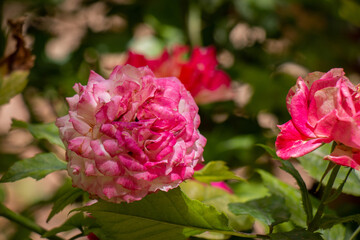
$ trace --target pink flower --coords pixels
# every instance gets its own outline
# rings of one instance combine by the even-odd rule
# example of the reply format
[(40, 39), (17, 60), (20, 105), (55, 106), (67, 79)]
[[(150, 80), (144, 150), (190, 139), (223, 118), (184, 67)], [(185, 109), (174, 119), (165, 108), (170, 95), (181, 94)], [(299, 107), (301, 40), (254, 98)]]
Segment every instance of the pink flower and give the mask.
[(166, 51), (163, 52), (161, 56), (155, 59), (147, 59), (145, 56), (129, 51), (127, 63), (136, 67), (148, 66), (152, 70), (157, 77), (169, 77), (173, 76), (179, 78), (195, 99), (197, 103), (202, 104), (219, 101), (230, 100), (233, 95), (230, 86), (231, 80), (227, 74), (220, 70), (216, 69), (218, 63), (216, 59), (216, 53), (215, 48), (211, 47), (203, 48), (196, 47), (192, 53), (189, 60), (185, 60), (185, 56), (190, 53), (188, 47), (184, 46), (178, 46), (173, 49), (172, 56)]
[(56, 124), (60, 130), (60, 135), (67, 149), (68, 171), (73, 180), (73, 185), (83, 189), (93, 195), (108, 201), (119, 203), (124, 201), (129, 202), (139, 200), (148, 194), (159, 190), (164, 191), (177, 187), (184, 180), (192, 177), (196, 164), (202, 160), (202, 152), (207, 140), (197, 130), (200, 123), (198, 108), (190, 94), (177, 78), (156, 78), (148, 67), (136, 68), (129, 65), (115, 67), (108, 80), (91, 71), (86, 87), (76, 83), (74, 87), (77, 94), (67, 99), (69, 106), (69, 114), (56, 120)]
[(336, 140), (337, 145), (332, 154), (324, 158), (330, 160), (338, 164), (358, 169), (360, 169), (360, 117), (359, 84), (356, 88), (346, 77), (342, 69), (332, 69), (326, 73), (315, 72), (310, 74), (304, 79), (298, 77), (297, 84), (289, 92), (287, 98), (287, 107), (292, 119), (279, 127), (281, 131), (277, 138), (276, 143), (277, 153), (279, 157), (285, 159), (302, 156), (312, 151), (320, 146), (324, 143), (329, 143)]

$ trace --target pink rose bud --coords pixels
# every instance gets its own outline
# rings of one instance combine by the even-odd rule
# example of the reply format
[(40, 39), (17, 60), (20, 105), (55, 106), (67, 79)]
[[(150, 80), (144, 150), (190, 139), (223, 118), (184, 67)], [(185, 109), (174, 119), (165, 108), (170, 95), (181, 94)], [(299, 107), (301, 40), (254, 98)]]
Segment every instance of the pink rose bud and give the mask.
[(298, 77), (297, 84), (289, 92), (287, 98), (287, 107), (292, 119), (279, 127), (281, 131), (276, 140), (277, 155), (284, 159), (302, 156), (312, 151), (320, 146), (324, 143), (329, 143), (336, 140), (337, 145), (333, 153), (325, 158), (341, 165), (348, 166), (353, 168), (360, 169), (360, 125), (359, 117), (360, 115), (359, 86), (355, 87), (346, 77), (342, 69), (332, 69), (326, 73), (315, 72), (310, 74), (304, 79)]
[(74, 87), (77, 94), (67, 99), (69, 106), (69, 114), (56, 120), (56, 124), (59, 128), (61, 137), (66, 147), (66, 153), (68, 164), (68, 172), (73, 181), (73, 185), (87, 191), (95, 197), (117, 203), (125, 201), (130, 202), (142, 199), (148, 194), (159, 190), (164, 191), (175, 188), (183, 181), (192, 177), (196, 163), (203, 161), (202, 155), (206, 140), (198, 131), (200, 120), (198, 113), (198, 108), (190, 94), (176, 77), (156, 78), (148, 67), (136, 68), (129, 65), (115, 67), (108, 80), (91, 71), (86, 87), (76, 83)]
[(178, 78), (190, 92), (195, 99), (197, 103), (202, 104), (233, 99), (233, 94), (230, 85), (231, 81), (230, 77), (223, 71), (217, 69), (218, 61), (217, 63), (215, 47), (194, 48), (189, 59), (185, 61), (187, 53), (189, 55), (189, 48), (185, 46), (178, 46), (173, 49), (171, 56), (166, 50), (158, 58), (152, 59), (148, 59), (143, 55), (130, 52), (129, 51), (127, 63), (136, 67), (148, 66), (152, 70), (157, 77), (169, 77), (173, 76)]

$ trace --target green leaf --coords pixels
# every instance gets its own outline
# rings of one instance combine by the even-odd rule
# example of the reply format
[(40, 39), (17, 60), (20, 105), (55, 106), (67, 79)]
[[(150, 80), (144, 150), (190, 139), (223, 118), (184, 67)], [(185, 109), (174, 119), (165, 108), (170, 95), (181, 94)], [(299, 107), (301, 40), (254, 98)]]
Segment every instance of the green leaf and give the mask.
[(253, 218), (249, 216), (237, 216), (230, 211), (227, 207), (229, 203), (239, 202), (243, 202), (245, 200), (240, 196), (235, 195), (227, 192), (222, 189), (206, 184), (193, 180), (188, 180), (180, 185), (181, 189), (186, 195), (192, 199), (198, 200), (205, 204), (214, 206), (218, 210), (225, 213), (229, 220), (229, 225), (234, 229), (238, 231), (247, 230), (251, 229), (253, 224)]
[(319, 231), (318, 232), (322, 234), (323, 238), (327, 240), (340, 240), (349, 239), (349, 236), (347, 236), (346, 228), (341, 224), (336, 224), (338, 225), (335, 225), (329, 229), (319, 229)]
[(248, 202), (242, 203), (230, 203), (228, 206), (231, 212), (237, 215), (248, 214), (266, 224), (269, 226), (273, 226), (278, 224), (284, 222), (288, 221), (290, 217), (290, 214), (285, 204), (285, 200), (281, 197), (276, 195), (272, 195), (272, 196), (254, 200)]
[(282, 164), (281, 170), (282, 169), (292, 175), (295, 179), (300, 189), (301, 194), (302, 198), (302, 204), (304, 209), (307, 216), (307, 223), (311, 223), (310, 222), (313, 218), (313, 212), (312, 206), (309, 195), (306, 185), (298, 171), (293, 166), (290, 161), (287, 161), (281, 160)]
[[(324, 156), (329, 154), (331, 148), (330, 144), (325, 144), (325, 145), (306, 155), (298, 158), (298, 159), (303, 167), (309, 174), (310, 176), (314, 178), (319, 182), (328, 165), (328, 161), (322, 159)], [(360, 176), (359, 171), (354, 169), (350, 174), (343, 188), (343, 192), (349, 194), (356, 196), (360, 196), (360, 187), (359, 189), (360, 181)], [(333, 187), (338, 188), (342, 183), (346, 176), (348, 172), (348, 167), (341, 167), (339, 171)], [(328, 180), (329, 176), (326, 176), (323, 181), (325, 184)]]
[(92, 205), (81, 208), (79, 210), (89, 212), (95, 218), (106, 238), (102, 240), (111, 239), (132, 239), (143, 240), (141, 239), (154, 240), (170, 239), (174, 240), (181, 239), (186, 239), (187, 236), (201, 233), (205, 231), (225, 231), (232, 232), (228, 225), (228, 220), (224, 214), (218, 212), (214, 207), (206, 205), (196, 200), (191, 200), (177, 188), (166, 193), (161, 191), (149, 195), (140, 201), (134, 202), (130, 204), (125, 203), (117, 204), (101, 201)]
[(307, 231), (304, 229), (296, 229), (289, 232), (285, 232), (277, 233), (270, 234), (270, 239), (277, 240), (323, 240), (320, 233), (315, 233)]
[(285, 199), (285, 203), (291, 214), (290, 220), (291, 220), (297, 225), (302, 227), (306, 227), (306, 215), (302, 207), (302, 203), (300, 191), (296, 189), (281, 181), (267, 172), (262, 170), (257, 170), (263, 180), (263, 182), (268, 188), (271, 192), (280, 196)]
[(4, 104), (9, 102), (10, 99), (22, 91), (25, 87), (28, 81), (27, 78), (29, 71), (17, 70), (8, 75), (4, 76), (0, 76), (0, 84), (1, 82), (0, 91), (0, 105)]
[(255, 144), (258, 146), (264, 149), (273, 159), (278, 160), (282, 160), (281, 158), (277, 156), (276, 151), (276, 150), (266, 145), (262, 144)]
[(67, 163), (59, 159), (55, 154), (51, 153), (41, 153), (34, 156), (34, 157), (18, 161), (13, 165), (10, 168), (2, 177), (0, 182), (13, 182), (27, 177), (31, 177), (38, 180), (44, 177), (48, 174), (55, 171), (61, 170), (65, 170), (67, 167)]
[(0, 173), (3, 173), (7, 171), (11, 166), (12, 165), (16, 162), (20, 160), (18, 156), (19, 155), (11, 154), (7, 154), (5, 153), (0, 155)]
[(68, 231), (76, 228), (83, 229), (81, 228), (85, 225), (88, 225), (95, 220), (91, 218), (85, 218), (83, 213), (76, 213), (67, 220), (60, 226), (52, 229), (43, 234), (42, 237), (47, 238), (53, 236), (54, 236), (58, 233)]
[(231, 183), (231, 187), (237, 197), (241, 199), (242, 200), (237, 202), (244, 202), (256, 199), (262, 198), (266, 196), (270, 196), (271, 195), (268, 189), (264, 184), (260, 182), (248, 181), (246, 182), (241, 182)]
[(339, 217), (326, 215), (321, 218), (320, 223), (320, 228), (325, 229), (331, 228), (335, 225), (342, 223), (353, 221), (358, 222), (356, 223), (360, 224), (360, 214), (356, 214), (354, 215), (343, 217)]
[(233, 179), (242, 181), (245, 180), (231, 172), (224, 161), (212, 161), (207, 164), (200, 170), (195, 172), (194, 174), (194, 178), (199, 181), (207, 183), (214, 182), (222, 181), (230, 179)]
[(72, 181), (67, 181), (58, 191), (55, 196), (55, 201), (52, 210), (49, 215), (47, 219), (47, 222), (55, 215), (61, 211), (68, 205), (73, 203), (78, 198), (85, 193), (84, 192), (84, 191), (78, 188), (76, 188), (72, 187), (71, 182)]
[(37, 124), (31, 124), (21, 121), (13, 119), (12, 124), (12, 128), (24, 128), (28, 130), (36, 139), (43, 139), (47, 140), (51, 143), (59, 146), (63, 148), (65, 148), (59, 136), (59, 132), (57, 127), (56, 127), (55, 123)]

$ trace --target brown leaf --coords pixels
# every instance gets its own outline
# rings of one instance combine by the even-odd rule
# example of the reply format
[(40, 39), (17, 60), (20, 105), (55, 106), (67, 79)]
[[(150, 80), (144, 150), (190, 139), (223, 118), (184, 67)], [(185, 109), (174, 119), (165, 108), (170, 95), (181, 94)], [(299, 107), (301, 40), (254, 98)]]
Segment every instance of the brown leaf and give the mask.
[(16, 41), (16, 48), (14, 52), (8, 56), (0, 59), (0, 69), (4, 71), (4, 74), (9, 74), (16, 70), (28, 70), (32, 68), (34, 64), (35, 56), (31, 54), (30, 49), (26, 48), (25, 43), (24, 37), (22, 33), (25, 18), (21, 18), (8, 20), (8, 24), (10, 28), (10, 33)]

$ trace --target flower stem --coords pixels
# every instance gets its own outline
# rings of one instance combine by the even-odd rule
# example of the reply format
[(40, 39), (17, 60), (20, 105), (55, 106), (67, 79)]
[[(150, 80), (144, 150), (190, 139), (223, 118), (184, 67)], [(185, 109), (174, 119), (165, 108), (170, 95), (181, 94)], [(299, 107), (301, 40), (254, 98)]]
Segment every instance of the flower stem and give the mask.
[[(31, 220), (25, 217), (14, 212), (9, 209), (4, 205), (1, 202), (0, 205), (0, 216), (2, 216), (30, 230), (39, 234), (39, 235), (43, 235), (46, 231), (46, 230)], [(62, 238), (55, 236), (51, 236), (53, 237), (49, 237), (49, 239), (54, 240), (62, 240)]]
[(340, 168), (340, 165), (336, 165), (333, 169), (330, 176), (326, 186), (323, 193), (321, 200), (316, 213), (314, 217), (310, 223), (309, 222), (308, 229), (309, 231), (313, 232), (317, 230), (319, 226), (319, 221), (321, 218), (323, 214), (326, 204), (326, 202), (329, 197), (331, 193), (332, 187), (335, 181), (335, 180)]
[(360, 232), (360, 225), (354, 232), (350, 238), (349, 240), (355, 240), (355, 238)]

